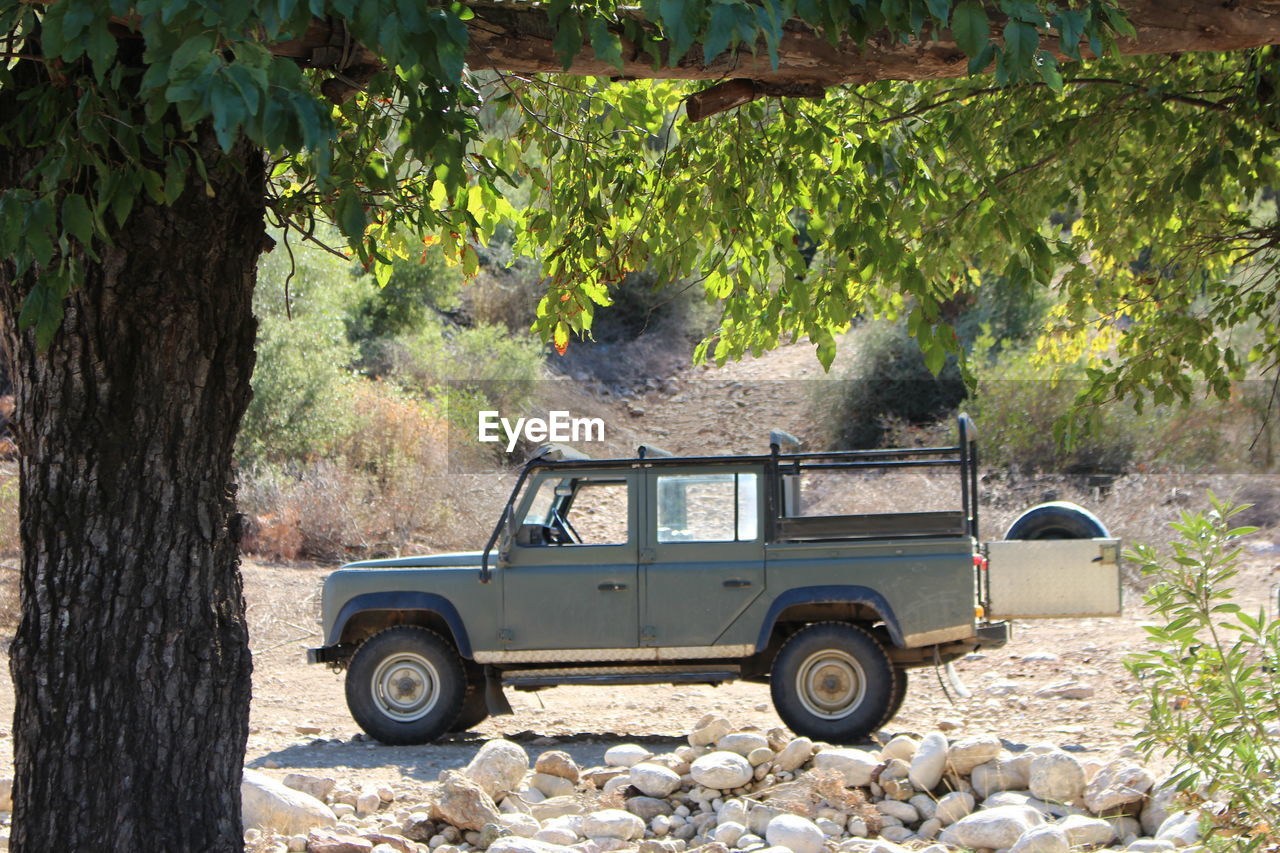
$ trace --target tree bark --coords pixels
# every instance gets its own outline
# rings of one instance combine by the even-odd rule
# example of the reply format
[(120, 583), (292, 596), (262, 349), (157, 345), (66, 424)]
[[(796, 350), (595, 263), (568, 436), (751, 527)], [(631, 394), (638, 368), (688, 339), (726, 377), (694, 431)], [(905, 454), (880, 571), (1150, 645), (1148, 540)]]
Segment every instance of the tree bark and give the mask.
[[(232, 457), (239, 422), (250, 397), (256, 323), (251, 312), (256, 260), (263, 242), (264, 170), (262, 151), (243, 142), (225, 156), (204, 132), (200, 143), (215, 198), (194, 175), (177, 203), (163, 207), (142, 196), (111, 247), (97, 246), (101, 261), (85, 260), (87, 275), (66, 301), (66, 318), (46, 352), (37, 351), (33, 331), (19, 332), (16, 318), (34, 277), (14, 278), (12, 264), (0, 262), (0, 314), (17, 397), (16, 434), (21, 449), (22, 618), (9, 654), (16, 695), (14, 817), (10, 849), (22, 853), (114, 851), (242, 851), (239, 787), (248, 726), (251, 662), (237, 549), (239, 536)], [(44, 152), (0, 147), (0, 188), (21, 186), (25, 170)]]
[[(741, 78), (778, 86), (793, 84), (859, 84), (882, 80), (920, 80), (965, 77), (968, 59), (956, 45), (951, 32), (925, 33), (924, 40), (904, 42), (887, 34), (872, 35), (861, 48), (849, 39), (833, 45), (801, 22), (789, 22), (778, 49), (780, 64), (775, 70), (762, 47), (756, 56), (745, 50), (729, 51), (707, 64), (697, 44), (673, 67), (653, 67), (652, 59), (624, 42), (622, 69), (597, 59), (588, 45), (574, 60), (567, 73), (607, 77), (709, 79)], [(1280, 43), (1280, 3), (1270, 0), (1118, 0), (1137, 30), (1136, 37), (1119, 40), (1120, 53), (1130, 55), (1239, 50)], [(542, 7), (489, 0), (467, 0), (476, 17), (467, 23), (472, 38), (466, 61), (474, 68), (531, 73), (563, 73), (563, 66), (553, 47), (554, 32)], [(1002, 20), (994, 4), (988, 4), (993, 21)], [(1056, 41), (1045, 46), (1057, 52)]]

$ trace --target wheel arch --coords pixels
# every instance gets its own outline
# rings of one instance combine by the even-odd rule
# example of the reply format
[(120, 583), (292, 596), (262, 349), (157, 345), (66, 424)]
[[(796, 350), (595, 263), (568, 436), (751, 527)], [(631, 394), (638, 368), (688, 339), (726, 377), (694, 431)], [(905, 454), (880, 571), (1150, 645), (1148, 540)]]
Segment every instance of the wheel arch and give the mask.
[(461, 657), (468, 660), (472, 659), (472, 651), (465, 627), (454, 605), (441, 595), (431, 593), (395, 591), (360, 594), (350, 599), (341, 608), (326, 639), (328, 645), (358, 645), (385, 628), (401, 625), (414, 625), (430, 629), (452, 641)]
[(906, 647), (894, 610), (883, 595), (868, 587), (856, 585), (827, 585), (793, 588), (779, 595), (771, 604), (762, 623), (756, 646), (757, 653), (763, 652), (769, 647), (777, 626), (791, 622), (845, 621), (854, 622), (882, 622), (889, 639), (896, 647)]

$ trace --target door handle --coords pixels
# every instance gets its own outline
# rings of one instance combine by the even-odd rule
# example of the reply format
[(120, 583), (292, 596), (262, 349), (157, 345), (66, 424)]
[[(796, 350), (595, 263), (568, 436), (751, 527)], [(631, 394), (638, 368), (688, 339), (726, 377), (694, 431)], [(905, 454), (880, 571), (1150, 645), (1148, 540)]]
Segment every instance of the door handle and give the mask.
[(598, 586), (598, 590), (603, 591), (621, 591), (627, 589), (627, 585), (622, 583), (600, 583)]
[(741, 579), (732, 579), (724, 581), (723, 586), (727, 588), (744, 588), (751, 587), (753, 583), (749, 580)]

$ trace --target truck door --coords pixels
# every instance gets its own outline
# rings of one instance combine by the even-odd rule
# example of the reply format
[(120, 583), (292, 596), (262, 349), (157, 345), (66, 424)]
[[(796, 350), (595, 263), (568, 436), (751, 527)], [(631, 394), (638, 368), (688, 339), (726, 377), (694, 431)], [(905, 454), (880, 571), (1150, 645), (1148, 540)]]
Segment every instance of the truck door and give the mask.
[(632, 470), (562, 470), (547, 470), (537, 475), (516, 515), (522, 521), (501, 574), (503, 589), (502, 643), (506, 650), (634, 649), (638, 636), (638, 579), (637, 575), (639, 474)]
[(713, 466), (673, 469), (653, 466), (646, 469), (645, 528), (640, 557), (643, 580), (640, 645), (663, 647), (695, 647), (754, 642), (756, 637), (724, 637), (730, 625), (764, 589), (762, 466)]

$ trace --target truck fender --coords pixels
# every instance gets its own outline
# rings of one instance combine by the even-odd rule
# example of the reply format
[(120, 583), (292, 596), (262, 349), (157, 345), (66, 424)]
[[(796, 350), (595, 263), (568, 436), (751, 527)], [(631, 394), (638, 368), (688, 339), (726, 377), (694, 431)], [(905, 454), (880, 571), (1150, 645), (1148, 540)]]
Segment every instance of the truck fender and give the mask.
[(470, 659), (472, 654), (466, 629), (454, 605), (444, 597), (432, 593), (400, 591), (385, 591), (358, 595), (350, 599), (342, 606), (326, 641), (328, 645), (336, 645), (340, 639), (345, 626), (353, 616), (361, 612), (375, 610), (401, 610), (434, 612), (444, 619), (452, 634), (459, 653), (464, 658)]
[(794, 605), (825, 603), (847, 603), (864, 605), (874, 610), (883, 621), (892, 642), (899, 647), (905, 647), (904, 639), (892, 607), (880, 593), (868, 587), (855, 585), (825, 585), (793, 588), (779, 595), (772, 603), (763, 621), (756, 647), (756, 652), (762, 652), (767, 646), (777, 620), (784, 610)]

